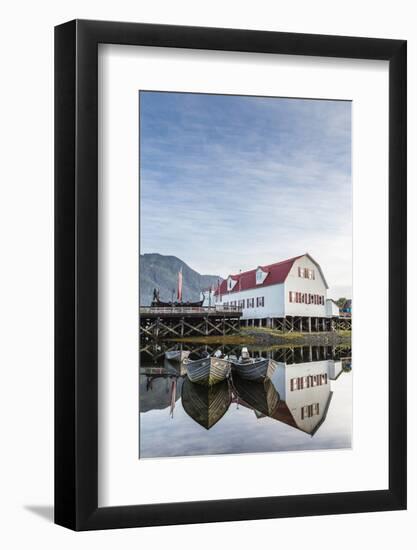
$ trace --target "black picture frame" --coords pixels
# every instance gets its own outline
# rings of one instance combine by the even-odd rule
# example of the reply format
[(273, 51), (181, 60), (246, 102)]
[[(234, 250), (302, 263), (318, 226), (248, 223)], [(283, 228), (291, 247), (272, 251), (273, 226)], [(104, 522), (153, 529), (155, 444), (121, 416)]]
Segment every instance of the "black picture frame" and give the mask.
[[(406, 41), (214, 28), (206, 28), (97, 21), (75, 20), (55, 27), (55, 523), (76, 530), (85, 530), (333, 514), (406, 509), (406, 94)], [(385, 490), (269, 497), (98, 508), (98, 352), (97, 348), (98, 316), (98, 45), (103, 43), (328, 57), (385, 60), (389, 62), (389, 401), (389, 487)]]

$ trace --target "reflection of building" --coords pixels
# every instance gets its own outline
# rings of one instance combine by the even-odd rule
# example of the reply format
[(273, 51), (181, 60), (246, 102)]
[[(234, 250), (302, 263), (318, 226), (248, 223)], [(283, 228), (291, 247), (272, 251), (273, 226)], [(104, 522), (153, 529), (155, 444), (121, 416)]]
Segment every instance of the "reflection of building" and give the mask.
[(237, 377), (233, 382), (234, 402), (242, 406), (253, 410), (258, 419), (268, 417), (286, 424), (313, 436), (325, 420), (332, 399), (331, 380), (337, 378), (343, 370), (341, 361), (325, 360), (312, 362), (295, 364), (277, 363), (277, 367), (271, 379), (266, 380), (264, 384), (242, 380)]
[(269, 326), (274, 326), (286, 319), (294, 328), (302, 330), (321, 330), (325, 328), (327, 319), (326, 308), (327, 283), (320, 266), (308, 253), (284, 261), (264, 266), (259, 266), (255, 269), (237, 274), (228, 276), (215, 291), (216, 306), (232, 306), (239, 307), (242, 311), (242, 320), (247, 322), (257, 320), (256, 325)]
[(331, 380), (336, 380), (340, 375), (343, 371), (342, 365), (343, 366), (341, 359), (340, 361), (329, 361), (329, 376)]
[(329, 407), (332, 395), (330, 387), (331, 369), (333, 369), (334, 361), (329, 360), (305, 363), (300, 363), (296, 365), (288, 365), (280, 362), (273, 376), (272, 381), (280, 397), (280, 409), (273, 417), (282, 421), (312, 435), (316, 432), (325, 418)]

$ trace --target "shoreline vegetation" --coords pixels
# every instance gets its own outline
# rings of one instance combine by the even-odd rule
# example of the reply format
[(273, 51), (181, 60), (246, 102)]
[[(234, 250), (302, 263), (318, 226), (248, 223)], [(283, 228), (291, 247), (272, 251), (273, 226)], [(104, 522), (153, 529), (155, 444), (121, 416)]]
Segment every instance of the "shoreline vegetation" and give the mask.
[(256, 327), (250, 327), (248, 328), (242, 328), (236, 333), (232, 335), (194, 336), (181, 338), (169, 339), (176, 342), (202, 344), (242, 344), (251, 345), (292, 347), (312, 345), (323, 346), (351, 346), (351, 330), (340, 330), (332, 332), (318, 332), (314, 333), (288, 332), (284, 333), (276, 329), (272, 329)]

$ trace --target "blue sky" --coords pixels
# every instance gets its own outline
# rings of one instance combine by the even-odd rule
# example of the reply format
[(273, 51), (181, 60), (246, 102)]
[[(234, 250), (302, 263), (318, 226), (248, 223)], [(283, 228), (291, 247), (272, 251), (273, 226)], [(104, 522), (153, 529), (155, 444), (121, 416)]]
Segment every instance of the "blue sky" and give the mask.
[(177, 256), (202, 274), (226, 275), (308, 252), (321, 264), (334, 297), (351, 294), (351, 102), (195, 94), (140, 92), (141, 253), (156, 252)]

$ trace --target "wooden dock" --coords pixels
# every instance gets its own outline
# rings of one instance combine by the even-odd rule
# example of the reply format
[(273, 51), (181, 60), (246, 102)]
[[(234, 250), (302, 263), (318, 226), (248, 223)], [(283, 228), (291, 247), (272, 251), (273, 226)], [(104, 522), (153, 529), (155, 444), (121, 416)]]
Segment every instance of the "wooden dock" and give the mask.
[(232, 334), (238, 331), (240, 327), (240, 320), (242, 313), (240, 309), (232, 306), (226, 307), (140, 307), (139, 315), (140, 319), (140, 332), (142, 338), (156, 340), (170, 338), (180, 338), (190, 336), (196, 336), (225, 335)]
[(352, 324), (351, 317), (327, 318), (305, 317), (295, 317), (256, 319), (242, 319), (242, 310), (235, 306), (197, 307), (140, 307), (140, 335), (142, 340), (156, 340), (181, 338), (191, 336), (214, 336), (219, 335), (223, 336), (237, 333), (241, 326), (248, 327), (263, 327), (281, 330), (283, 332), (323, 332), (339, 330), (351, 330)]

